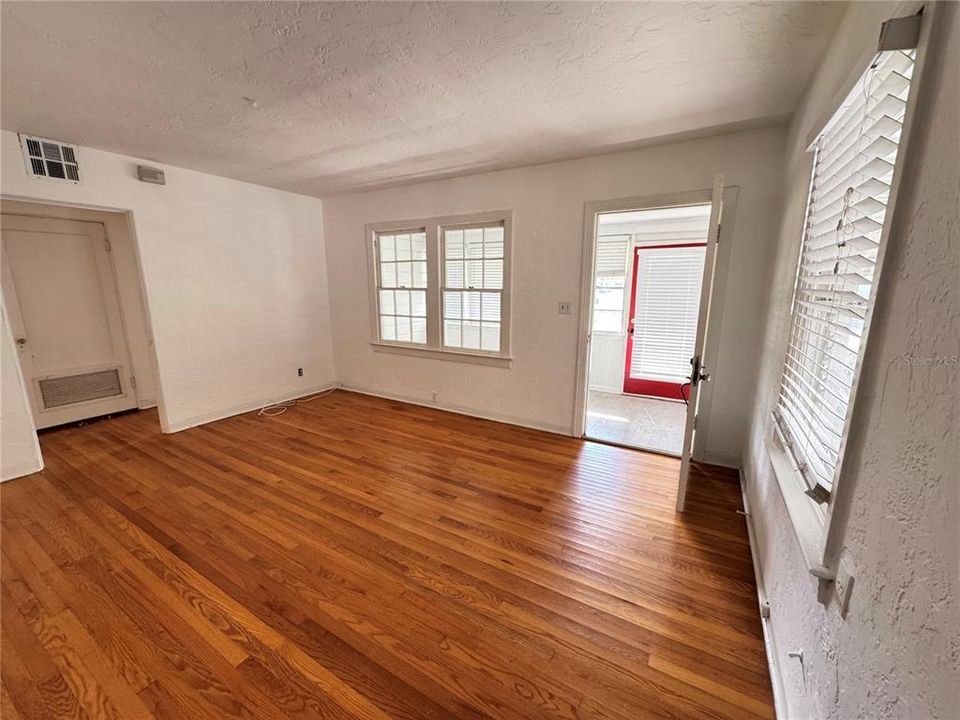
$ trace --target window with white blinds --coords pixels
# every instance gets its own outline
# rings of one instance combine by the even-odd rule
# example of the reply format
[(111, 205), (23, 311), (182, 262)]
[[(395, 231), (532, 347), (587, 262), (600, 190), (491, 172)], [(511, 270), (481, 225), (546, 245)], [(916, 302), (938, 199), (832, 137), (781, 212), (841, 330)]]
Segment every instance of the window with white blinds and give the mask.
[(779, 437), (801, 474), (811, 496), (822, 501), (830, 496), (841, 457), (842, 442), (849, 422), (851, 398), (864, 351), (863, 339), (874, 298), (874, 273), (882, 237), (914, 65), (914, 50), (881, 52), (844, 101), (814, 145), (815, 159), (792, 309), (791, 328), (775, 415)]
[(501, 347), (504, 265), (504, 228), (502, 222), (485, 226), (441, 228), (443, 251), (443, 347), (499, 352)]
[(384, 340), (420, 344), (427, 344), (427, 320), (426, 291), (428, 286), (427, 273), (426, 234), (423, 229), (400, 233), (394, 232), (378, 234), (376, 242), (380, 338)]
[(623, 334), (625, 299), (625, 292), (628, 254), (632, 237), (628, 234), (597, 236), (595, 270), (595, 280), (593, 314), (593, 331)]
[(512, 212), (502, 211), (409, 220), (399, 223), (378, 223), (367, 225), (373, 344), (509, 359), (509, 289)]
[(705, 255), (705, 246), (638, 249), (639, 257), (637, 269), (632, 348), (630, 360), (630, 377), (678, 383), (683, 383), (690, 372), (690, 360), (694, 351)]

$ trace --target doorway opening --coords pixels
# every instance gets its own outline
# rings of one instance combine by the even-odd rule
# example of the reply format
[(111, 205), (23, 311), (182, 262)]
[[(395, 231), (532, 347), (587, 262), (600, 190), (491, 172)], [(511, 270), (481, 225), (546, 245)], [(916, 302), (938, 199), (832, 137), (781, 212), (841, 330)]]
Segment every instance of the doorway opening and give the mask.
[(3, 303), (35, 429), (43, 430), (156, 406), (159, 399), (149, 323), (141, 286), (139, 264), (127, 214), (3, 199), (0, 211)]
[(694, 354), (708, 237), (711, 224), (711, 202), (696, 204), (635, 210), (597, 213), (592, 302), (592, 326), (589, 348), (584, 434), (587, 438), (680, 457), (683, 446), (689, 394), (690, 361)]

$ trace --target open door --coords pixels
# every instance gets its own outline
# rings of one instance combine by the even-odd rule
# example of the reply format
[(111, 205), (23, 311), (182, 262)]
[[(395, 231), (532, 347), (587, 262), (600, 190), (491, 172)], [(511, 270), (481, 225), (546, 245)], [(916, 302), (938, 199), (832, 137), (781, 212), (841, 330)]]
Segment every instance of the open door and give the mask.
[(703, 272), (693, 356), (690, 361), (689, 389), (688, 404), (682, 449), (680, 473), (676, 506), (678, 511), (683, 511), (684, 507), (697, 423), (702, 383), (710, 380), (708, 360), (704, 355), (707, 342), (708, 326), (722, 213), (724, 176), (721, 172), (715, 176), (712, 197), (710, 227), (704, 260)]

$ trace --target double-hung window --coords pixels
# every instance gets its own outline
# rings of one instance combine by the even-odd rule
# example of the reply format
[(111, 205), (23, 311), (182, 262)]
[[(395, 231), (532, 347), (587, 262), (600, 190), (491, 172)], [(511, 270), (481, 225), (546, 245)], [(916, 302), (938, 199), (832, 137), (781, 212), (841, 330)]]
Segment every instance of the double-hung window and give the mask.
[(372, 300), (374, 309), (374, 344), (384, 348), (395, 347), (449, 353), (461, 356), (509, 357), (510, 331), (510, 252), (512, 228), (512, 212), (495, 212), (461, 216), (431, 218), (399, 223), (378, 223), (366, 227), (370, 244)]
[(501, 349), (503, 329), (504, 226), (502, 222), (460, 226), (454, 225), (441, 227), (444, 263), (442, 269), (443, 305), (442, 343), (444, 348), (449, 348), (499, 353)]
[(419, 344), (427, 344), (427, 293), (428, 283), (426, 241), (426, 232), (421, 228), (410, 231), (393, 231), (377, 234), (375, 249), (377, 256), (377, 286), (379, 329), (380, 337), (385, 341)]
[(622, 334), (624, 330), (624, 310), (626, 306), (626, 289), (627, 263), (632, 237), (628, 233), (614, 235), (599, 235), (597, 239), (593, 318), (593, 331)]
[(815, 159), (791, 313), (791, 326), (774, 417), (779, 440), (802, 479), (807, 494), (819, 502), (828, 500), (838, 477), (858, 373), (866, 350), (865, 339), (876, 294), (875, 273), (886, 236), (885, 230), (914, 65), (915, 50), (894, 50), (879, 53), (814, 143)]

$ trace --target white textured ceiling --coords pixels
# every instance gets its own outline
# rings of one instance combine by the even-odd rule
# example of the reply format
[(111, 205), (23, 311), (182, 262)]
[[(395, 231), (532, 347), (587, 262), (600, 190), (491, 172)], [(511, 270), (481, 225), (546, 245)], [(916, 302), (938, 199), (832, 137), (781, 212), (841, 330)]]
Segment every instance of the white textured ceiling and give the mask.
[(844, 10), (843, 4), (810, 2), (470, 3), (2, 2), (2, 127), (36, 134), (311, 195), (590, 154), (666, 136), (787, 115), (796, 105)]

